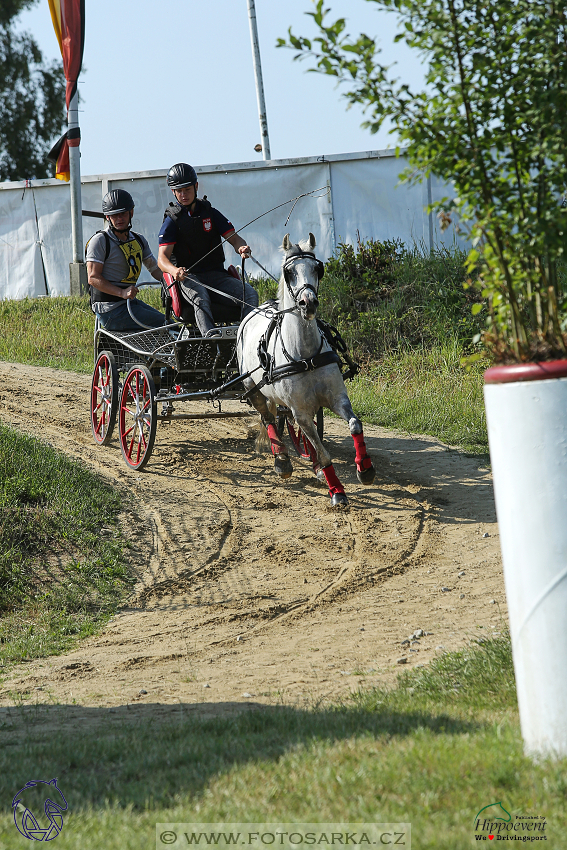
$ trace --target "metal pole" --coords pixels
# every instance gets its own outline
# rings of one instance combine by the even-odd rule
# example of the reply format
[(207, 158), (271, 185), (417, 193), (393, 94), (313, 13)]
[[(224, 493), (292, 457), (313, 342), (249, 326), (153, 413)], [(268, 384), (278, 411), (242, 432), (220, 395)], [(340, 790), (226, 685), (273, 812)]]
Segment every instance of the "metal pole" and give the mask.
[[(79, 146), (69, 147), (70, 179), (71, 211), (72, 239), (73, 263), (80, 263), (84, 262), (83, 251), (82, 208), (80, 164), (80, 150)], [(78, 112), (78, 91), (76, 91), (70, 102), (68, 113), (68, 130), (79, 129)]]
[(248, 9), (253, 57), (260, 126), (263, 157), (265, 161), (271, 159), (265, 102), (262, 75), (259, 43), (255, 7), (255, 0), (248, 0)]

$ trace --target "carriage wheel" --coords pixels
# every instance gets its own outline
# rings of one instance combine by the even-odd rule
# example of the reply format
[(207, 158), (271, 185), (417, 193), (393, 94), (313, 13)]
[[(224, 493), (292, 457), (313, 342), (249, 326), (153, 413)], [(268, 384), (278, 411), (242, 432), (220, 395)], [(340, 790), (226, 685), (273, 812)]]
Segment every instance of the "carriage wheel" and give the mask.
[(157, 411), (155, 386), (149, 370), (144, 366), (133, 366), (127, 375), (121, 392), (119, 410), (119, 436), (122, 453), (127, 465), (133, 469), (142, 469), (150, 459), (154, 443), (157, 423)]
[(110, 441), (115, 425), (118, 407), (119, 378), (115, 358), (111, 352), (103, 351), (99, 356), (94, 369), (91, 387), (91, 426), (94, 439), (100, 445), (107, 445)]

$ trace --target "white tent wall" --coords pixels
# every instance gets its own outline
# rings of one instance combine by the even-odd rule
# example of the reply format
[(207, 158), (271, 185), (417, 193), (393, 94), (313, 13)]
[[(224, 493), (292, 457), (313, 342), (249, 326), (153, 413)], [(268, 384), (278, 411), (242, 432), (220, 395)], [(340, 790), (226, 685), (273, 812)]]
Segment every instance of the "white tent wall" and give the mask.
[(335, 212), (335, 229), (337, 241), (356, 245), (358, 233), (362, 241), (372, 238), (382, 240), (400, 239), (408, 245), (425, 241), (429, 243), (429, 233), (428, 218), (424, 208), (427, 203), (426, 184), (415, 185), (399, 184), (399, 174), (405, 163), (393, 157), (381, 157), (378, 162), (374, 159), (358, 160), (332, 163), (332, 183), (333, 205)]
[[(430, 231), (429, 244), (438, 246), (443, 245), (451, 250), (456, 247), (466, 250), (470, 250), (471, 245), (466, 236), (466, 230), (462, 227), (459, 229), (455, 228), (454, 224), (450, 225), (443, 233), (440, 229), (436, 215), (430, 215)], [(427, 180), (428, 192), (428, 203), (440, 201), (446, 198), (453, 198), (455, 194), (454, 186), (450, 186), (433, 175)]]
[(45, 277), (42, 262), (37, 221), (32, 193), (25, 189), (25, 184), (21, 184), (18, 189), (7, 189), (0, 194), (0, 252), (2, 259), (0, 266), (0, 299), (18, 299), (39, 297), (47, 294)]
[[(400, 239), (409, 245), (455, 244), (456, 238), (453, 227), (441, 235), (436, 222), (424, 210), (429, 200), (451, 193), (445, 185), (433, 179), (417, 185), (400, 184), (399, 175), (406, 163), (403, 156), (396, 158), (393, 151), (374, 151), (362, 153), (274, 161), (198, 167), (200, 197), (204, 195), (231, 220), (238, 230), (251, 222), (242, 232), (257, 259), (277, 277), (281, 260), (279, 249), (286, 231), (295, 242), (311, 232), (316, 236), (318, 256), (325, 261), (339, 242), (356, 243), (358, 233), (362, 239)], [(0, 183), (0, 299), (69, 295), (69, 264), (71, 257), (70, 186), (54, 179), (22, 183)], [(165, 170), (82, 177), (82, 210), (100, 211), (102, 196), (111, 188), (125, 188), (132, 194), (135, 204), (133, 228), (146, 236), (155, 255), (165, 207), (173, 197), (165, 182)], [(102, 219), (83, 216), (84, 243), (103, 226)], [(224, 248), (228, 265), (239, 259), (229, 244)], [(283, 203), (312, 190), (320, 190), (293, 203)], [(253, 275), (260, 272), (250, 261), (246, 269)], [(281, 204), (285, 204), (255, 221), (260, 215)]]
[[(69, 295), (69, 263), (72, 257), (71, 222), (69, 186), (58, 181), (56, 185), (35, 186), (28, 192), (34, 196), (48, 291), (50, 296)], [(82, 190), (83, 208), (90, 209), (89, 204), (95, 204), (94, 209), (100, 208), (101, 182), (83, 184)], [(87, 240), (91, 234), (87, 226), (84, 230)], [(95, 230), (102, 228), (102, 219), (99, 223)]]

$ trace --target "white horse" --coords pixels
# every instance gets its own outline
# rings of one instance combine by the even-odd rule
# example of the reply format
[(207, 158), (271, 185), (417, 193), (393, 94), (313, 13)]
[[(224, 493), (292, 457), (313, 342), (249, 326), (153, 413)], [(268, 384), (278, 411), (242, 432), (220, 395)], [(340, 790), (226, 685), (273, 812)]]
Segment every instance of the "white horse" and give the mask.
[(276, 472), (284, 479), (290, 477), (293, 469), (283, 439), (278, 432), (276, 422), (277, 404), (287, 408), (310, 443), (309, 450), (315, 472), (321, 480), (327, 480), (332, 506), (343, 507), (348, 502), (344, 489), (335, 472), (330, 455), (319, 437), (313, 418), (319, 408), (328, 408), (347, 421), (355, 444), (357, 476), (361, 484), (370, 485), (375, 478), (375, 471), (366, 449), (361, 421), (354, 414), (338, 364), (339, 359), (326, 338), (321, 333), (315, 319), (318, 303), (318, 287), (325, 267), (314, 255), (315, 239), (311, 232), (308, 239), (294, 245), (286, 233), (282, 247), (284, 255), (279, 285), (277, 313), (269, 302), (248, 315), (240, 325), (237, 342), (240, 373), (247, 374), (244, 383), (251, 402), (260, 413), (270, 441)]

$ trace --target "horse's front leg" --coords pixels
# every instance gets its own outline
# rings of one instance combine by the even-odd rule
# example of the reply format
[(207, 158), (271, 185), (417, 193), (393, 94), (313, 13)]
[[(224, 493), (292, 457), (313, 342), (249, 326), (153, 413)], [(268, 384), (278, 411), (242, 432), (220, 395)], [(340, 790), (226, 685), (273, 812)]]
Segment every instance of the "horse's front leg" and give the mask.
[(284, 480), (290, 478), (293, 471), (293, 467), (287, 452), (287, 449), (277, 430), (276, 417), (272, 411), (265, 396), (260, 391), (256, 391), (250, 395), (250, 400), (261, 416), (261, 420), (269, 438), (271, 450), (274, 457), (274, 468), (278, 475)]
[[(331, 457), (323, 445), (319, 437), (315, 424), (310, 416), (300, 413), (294, 412), (294, 418), (313, 447), (317, 455), (317, 461), (328, 485), (332, 506), (339, 508), (344, 507), (349, 503), (343, 486), (335, 472)], [(320, 477), (319, 471), (316, 476)]]
[(362, 423), (355, 415), (347, 394), (343, 391), (334, 402), (329, 405), (330, 409), (347, 422), (354, 442), (356, 454), (355, 459), (357, 470), (357, 477), (360, 483), (367, 485), (372, 485), (375, 477), (375, 469), (369, 456), (365, 444)]

